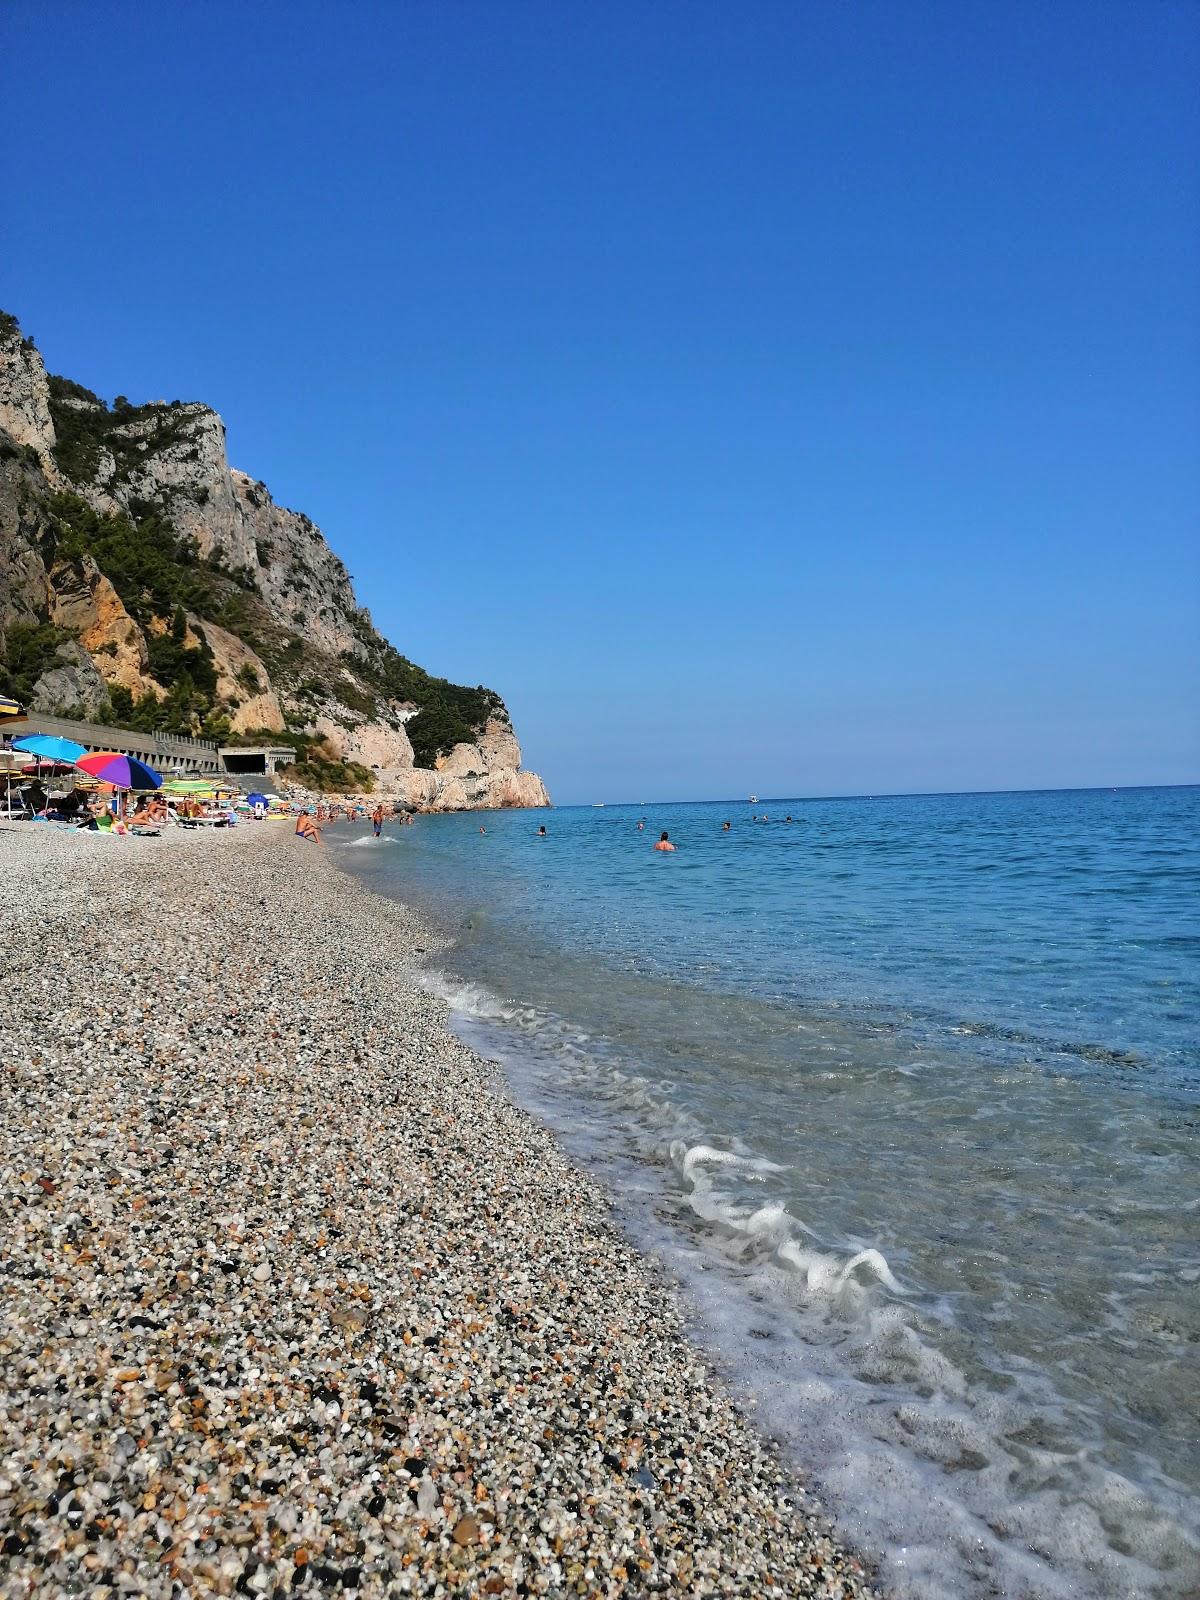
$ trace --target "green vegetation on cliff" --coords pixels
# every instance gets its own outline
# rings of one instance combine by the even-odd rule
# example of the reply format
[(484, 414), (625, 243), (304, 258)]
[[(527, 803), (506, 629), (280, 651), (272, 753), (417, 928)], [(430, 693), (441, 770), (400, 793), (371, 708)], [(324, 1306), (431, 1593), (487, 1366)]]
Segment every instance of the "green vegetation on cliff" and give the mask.
[(152, 617), (171, 617), (181, 607), (212, 619), (221, 608), (231, 580), (218, 566), (200, 559), (193, 540), (179, 537), (169, 520), (155, 510), (135, 521), (129, 516), (100, 514), (77, 494), (55, 495), (48, 504), (53, 531), (49, 552), (52, 558), (71, 560), (89, 554), (114, 587), (131, 616), (140, 623), (148, 623)]
[[(127, 688), (112, 684), (98, 715), (109, 722), (147, 732), (196, 733), (215, 723), (219, 730), (221, 713), (213, 654), (202, 634), (198, 643), (187, 644), (187, 611), (210, 616), (234, 583), (216, 567), (199, 559), (192, 541), (179, 538), (165, 518), (155, 513), (136, 522), (125, 516), (101, 515), (76, 494), (58, 494), (47, 497), (39, 551), (48, 572), (91, 559), (113, 586), (129, 614), (145, 631), (149, 674), (168, 691), (162, 700), (150, 693), (136, 700)], [(25, 703), (31, 699), (41, 674), (55, 664), (57, 650), (75, 635), (48, 620), (37, 624), (11, 624), (0, 636), (0, 688)]]
[(456, 743), (474, 741), (490, 717), (503, 709), (499, 695), (483, 686), (466, 687), (432, 676), (400, 654), (365, 624), (359, 636), (365, 652), (363, 656), (344, 654), (342, 659), (363, 679), (387, 698), (420, 706), (420, 713), (405, 726), (418, 765), (430, 766), (438, 755), (449, 751)]
[[(45, 592), (41, 592), (40, 567), (26, 582), (20, 606), (8, 607), (0, 593), (0, 690), (29, 702), (45, 674), (56, 668), (55, 687), (74, 678), (94, 715), (140, 729), (229, 737), (233, 720), (248, 698), (275, 691), (290, 731), (313, 740), (319, 718), (350, 728), (363, 719), (399, 728), (398, 705), (419, 708), (405, 727), (418, 764), (430, 766), (457, 743), (476, 740), (491, 717), (505, 712), (494, 691), (450, 683), (417, 667), (376, 632), (366, 610), (357, 610), (340, 562), (329, 562), (335, 592), (310, 587), (311, 521), (281, 510), (281, 535), (266, 537), (256, 529), (250, 567), (235, 571), (217, 559), (201, 557), (199, 543), (172, 519), (184, 495), (198, 508), (208, 505), (214, 460), (200, 448), (213, 419), (203, 406), (176, 401), (135, 406), (120, 395), (110, 403), (70, 378), (46, 374), (45, 391), (54, 433), (53, 460), (71, 492), (58, 492), (42, 469), (44, 445), (20, 444), (0, 429), (0, 502), (14, 526), (0, 528), (17, 553), (34, 550), (47, 571)], [(77, 649), (62, 649), (75, 635), (52, 621), (58, 605), (51, 568), (77, 591), (95, 581), (88, 560), (107, 578), (145, 639), (144, 677), (157, 686), (138, 697), (111, 683), (106, 704), (94, 705), (98, 687)], [(13, 372), (33, 396), (42, 360), (12, 315), (0, 311), (0, 362), (17, 357)], [(257, 655), (265, 670), (247, 663), (221, 681), (203, 624), (226, 629)], [(352, 634), (352, 645), (335, 656), (294, 605), (301, 593), (325, 617), (339, 615), (335, 637)], [(91, 656), (103, 679), (115, 646), (108, 644)], [(244, 491), (249, 504), (261, 512), (266, 491), (262, 483)], [(288, 518), (308, 536), (289, 546)], [(324, 786), (336, 787), (345, 775), (323, 769)], [(158, 472), (155, 461), (170, 450), (170, 471)], [(337, 763), (314, 755), (313, 768), (331, 769)]]
[(106, 455), (112, 458), (113, 470), (110, 482), (118, 485), (150, 456), (185, 436), (188, 413), (182, 402), (134, 406), (119, 395), (110, 410), (105, 402), (85, 387), (59, 375), (48, 376), (50, 412), (56, 432), (55, 459), (61, 471), (74, 482), (82, 485), (96, 482)]
[(51, 623), (13, 623), (0, 636), (0, 693), (11, 696), (23, 705), (28, 703), (40, 677), (54, 666), (60, 645), (71, 636)]

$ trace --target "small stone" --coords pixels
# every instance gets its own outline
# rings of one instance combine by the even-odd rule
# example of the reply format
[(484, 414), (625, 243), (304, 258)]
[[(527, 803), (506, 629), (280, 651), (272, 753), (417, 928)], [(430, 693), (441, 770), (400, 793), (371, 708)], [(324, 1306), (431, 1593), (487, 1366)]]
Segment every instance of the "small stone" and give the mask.
[(417, 1507), (423, 1516), (430, 1517), (438, 1506), (438, 1495), (432, 1480), (426, 1476), (421, 1479), (417, 1493)]
[(456, 1544), (465, 1547), (478, 1542), (480, 1537), (480, 1526), (472, 1516), (465, 1516), (458, 1521), (452, 1532), (452, 1538)]

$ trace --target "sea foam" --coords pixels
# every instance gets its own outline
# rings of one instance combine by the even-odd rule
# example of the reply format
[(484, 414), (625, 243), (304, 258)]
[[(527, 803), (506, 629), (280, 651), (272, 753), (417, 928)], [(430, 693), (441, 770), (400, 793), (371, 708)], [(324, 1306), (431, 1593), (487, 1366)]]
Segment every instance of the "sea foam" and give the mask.
[(854, 1541), (881, 1564), (889, 1591), (905, 1600), (947, 1600), (958, 1595), (1009, 1595), (1026, 1600), (1080, 1600), (1087, 1594), (1184, 1596), (1200, 1564), (1200, 1544), (1187, 1497), (1164, 1479), (1153, 1496), (1065, 1440), (1059, 1398), (1045, 1381), (1026, 1376), (1019, 1395), (978, 1382), (941, 1346), (962, 1344), (951, 1307), (896, 1272), (883, 1251), (860, 1240), (823, 1237), (782, 1199), (755, 1197), (754, 1190), (782, 1181), (787, 1168), (728, 1137), (717, 1142), (618, 1051), (554, 1013), (504, 999), (480, 983), (433, 971), (424, 981), (449, 1004), (463, 1038), (504, 1065), (515, 1095), (557, 1129), (566, 1144), (612, 1185), (617, 1209), (633, 1236), (671, 1263), (703, 1340), (767, 1430), (782, 1440)]

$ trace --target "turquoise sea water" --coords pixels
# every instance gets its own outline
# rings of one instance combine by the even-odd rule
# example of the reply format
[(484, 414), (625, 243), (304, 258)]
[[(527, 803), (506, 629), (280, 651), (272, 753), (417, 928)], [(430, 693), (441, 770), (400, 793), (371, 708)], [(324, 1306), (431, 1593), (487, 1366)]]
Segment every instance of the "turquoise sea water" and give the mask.
[[(609, 1186), (623, 1224), (679, 1276), (699, 1335), (897, 1594), (1187, 1595), (1200, 1580), (1200, 788), (626, 806), (424, 819), (375, 841), (347, 828), (330, 836), (344, 863), (375, 887), (422, 904), (451, 936), (428, 981), (451, 1000), (460, 1032), (503, 1065), (516, 1097), (546, 1119)], [(651, 848), (664, 827), (680, 849), (664, 857)]]

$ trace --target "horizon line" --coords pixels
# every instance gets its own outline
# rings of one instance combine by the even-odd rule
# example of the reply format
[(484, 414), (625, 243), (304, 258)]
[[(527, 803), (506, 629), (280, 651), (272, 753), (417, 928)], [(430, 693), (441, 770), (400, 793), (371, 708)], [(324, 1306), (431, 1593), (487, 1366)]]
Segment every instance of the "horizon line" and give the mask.
[(756, 805), (763, 806), (784, 803), (816, 803), (837, 800), (863, 800), (905, 798), (936, 798), (996, 795), (1123, 792), (1157, 789), (1183, 789), (1200, 787), (1200, 778), (1176, 783), (1106, 784), (1043, 786), (991, 789), (900, 791), (764, 796), (754, 800), (744, 797), (731, 799), (727, 797), (644, 801), (614, 800), (598, 802), (563, 802), (554, 804), (553, 809), (596, 809), (611, 806), (636, 808), (640, 806), (694, 804)]

